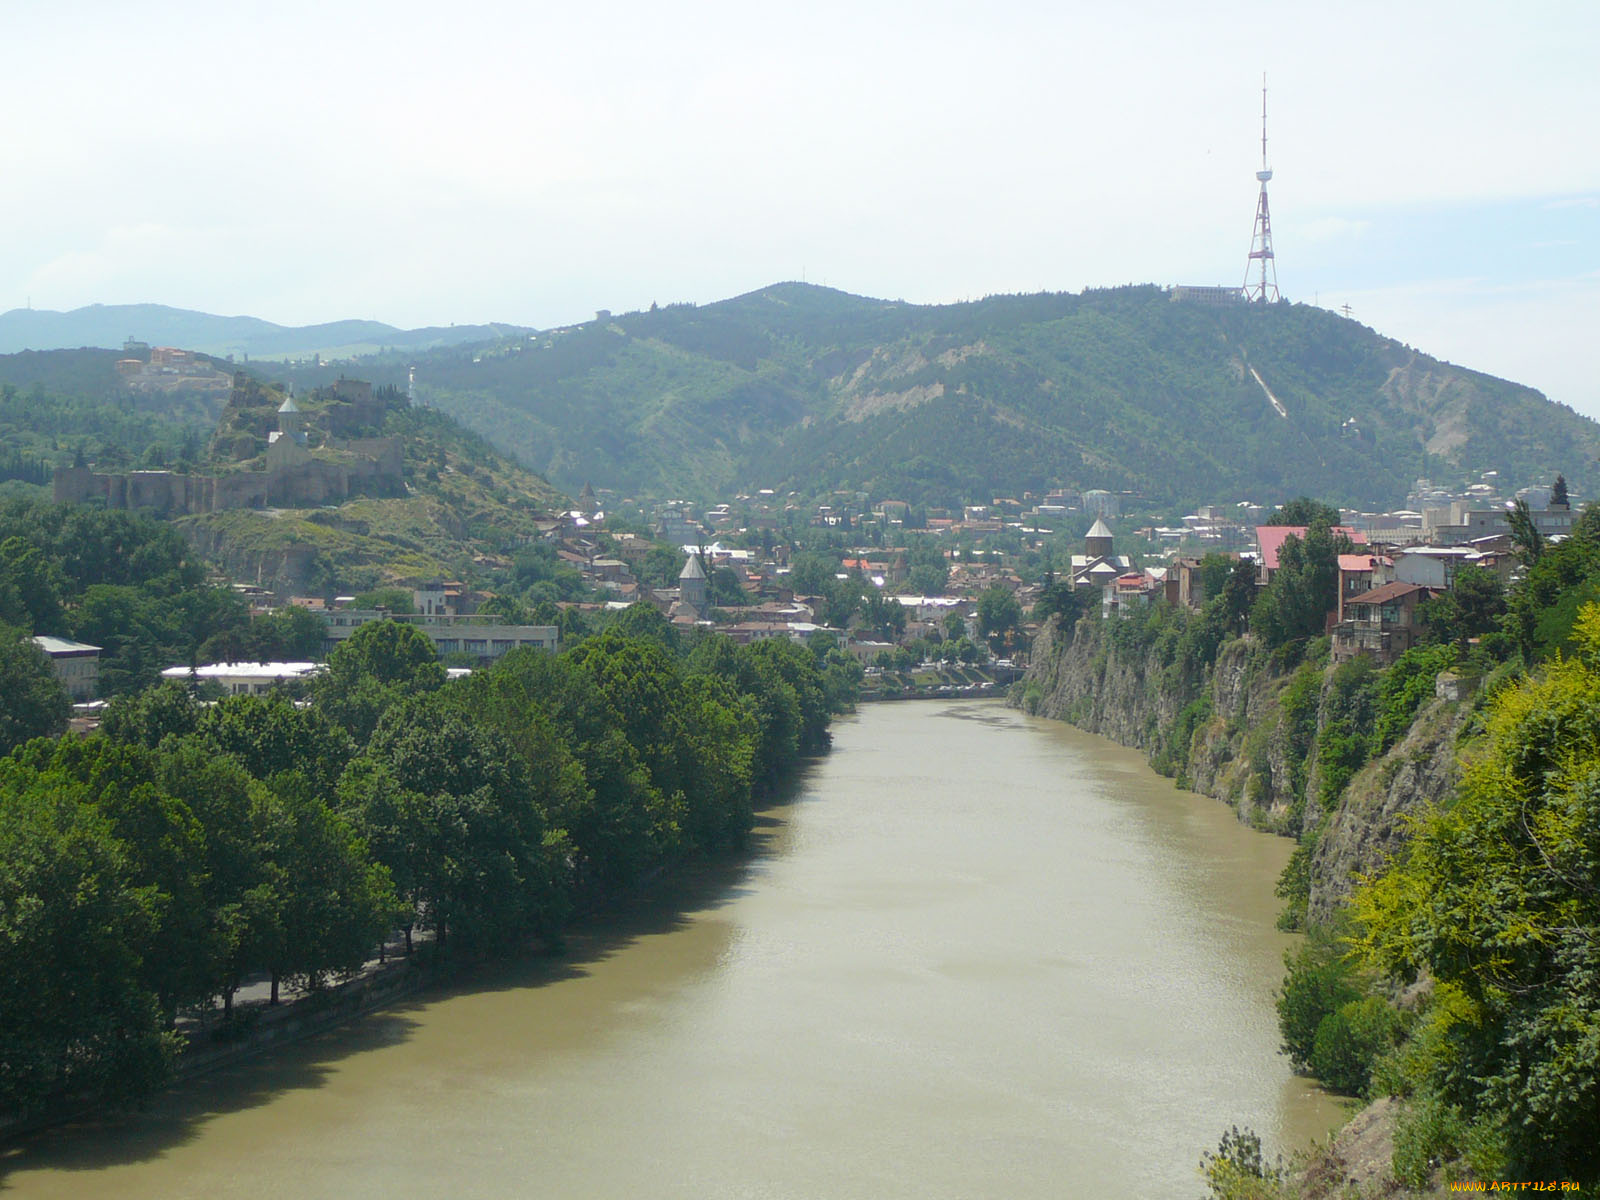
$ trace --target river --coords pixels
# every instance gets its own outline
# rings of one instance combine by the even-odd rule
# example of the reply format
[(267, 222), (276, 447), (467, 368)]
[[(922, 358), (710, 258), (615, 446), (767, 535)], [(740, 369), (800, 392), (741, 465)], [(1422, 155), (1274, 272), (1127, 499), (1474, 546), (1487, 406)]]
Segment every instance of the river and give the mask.
[(504, 965), (326, 1035), (192, 1083), (131, 1116), (50, 1133), (0, 1159), (0, 1189), (24, 1197), (332, 1197), (865, 1198), (1199, 1196), (1198, 1157), (1231, 1124), (1254, 1127), (1276, 1149), (1299, 1147), (1337, 1124), (1341, 1107), (1289, 1071), (1278, 1051), (1272, 1000), (1288, 938), (1274, 930), (1273, 884), (1291, 845), (1243, 828), (1221, 803), (1177, 790), (1133, 753), (1060, 724), (1028, 718), (990, 702), (875, 704), (835, 725), (835, 751), (809, 768), (789, 802), (761, 815), (752, 855), (679, 878), (637, 909), (572, 938), (564, 958)]

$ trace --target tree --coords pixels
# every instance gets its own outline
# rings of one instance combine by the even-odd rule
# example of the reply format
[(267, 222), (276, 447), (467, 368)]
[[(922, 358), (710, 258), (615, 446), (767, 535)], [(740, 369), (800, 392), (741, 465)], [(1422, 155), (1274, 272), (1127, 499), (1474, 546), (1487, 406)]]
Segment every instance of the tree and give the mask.
[(277, 774), (294, 771), (304, 774), (322, 794), (328, 795), (356, 749), (349, 735), (319, 709), (297, 707), (280, 692), (265, 696), (231, 696), (217, 702), (201, 714), (195, 725), (196, 734), (219, 753), (234, 755), (255, 778), (265, 781)]
[(129, 883), (146, 891), (153, 920), (138, 951), (141, 961), (141, 983), (160, 999), (160, 1012), (170, 1026), (180, 1004), (197, 1003), (213, 993), (215, 946), (210, 938), (201, 886), (205, 876), (204, 829), (185, 804), (160, 787), (157, 755), (145, 747), (93, 736), (35, 742), (17, 752), (8, 767), (13, 780), (35, 779), (77, 792), (110, 822), (111, 829), (126, 851)]
[(1255, 602), (1251, 617), (1251, 627), (1270, 648), (1292, 641), (1320, 636), (1324, 631), (1327, 614), (1337, 606), (1338, 567), (1337, 555), (1350, 549), (1347, 537), (1333, 535), (1324, 525), (1312, 525), (1303, 539), (1292, 534), (1286, 537), (1279, 551), (1279, 567), (1270, 584)]
[[(1053, 616), (1059, 616), (1062, 630), (1069, 635), (1079, 619), (1089, 608), (1088, 597), (1073, 586), (1070, 579), (1052, 579), (1047, 582), (1035, 604), (1032, 614), (1034, 620), (1043, 623)], [(947, 618), (946, 633), (951, 640), (964, 635), (964, 628), (960, 626), (953, 628)], [(960, 619), (956, 614), (951, 614), (959, 623)]]
[(1456, 570), (1450, 591), (1424, 601), (1419, 607), (1418, 616), (1427, 631), (1428, 641), (1439, 643), (1453, 642), (1464, 650), (1470, 640), (1496, 630), (1507, 610), (1503, 586), (1498, 573), (1488, 567), (1462, 566)]
[(1563, 474), (1558, 473), (1551, 493), (1550, 502), (1551, 507), (1567, 507), (1569, 503), (1569, 488)]
[(320, 658), (327, 630), (323, 619), (309, 609), (298, 605), (286, 605), (272, 613), (258, 618), (250, 624), (247, 635), (252, 657), (259, 661), (313, 661)]
[(1022, 619), (1021, 607), (1014, 594), (1001, 584), (993, 584), (980, 594), (977, 604), (978, 634), (987, 640), (993, 652), (1002, 653), (1013, 640), (1020, 635)]
[(711, 604), (725, 608), (736, 608), (749, 604), (749, 596), (735, 571), (727, 565), (720, 565), (713, 568), (708, 579), (708, 598)]
[(116, 1099), (131, 1098), (150, 1090), (166, 1079), (177, 1044), (174, 1036), (163, 1032), (156, 999), (142, 978), (140, 952), (158, 919), (153, 892), (133, 885), (127, 855), (105, 818), (85, 799), (82, 786), (37, 776), (12, 777), (0, 784), (0, 1008), (6, 1015), (0, 1026), (0, 1107), (27, 1114), (62, 1096), (87, 1093)]
[(1308, 497), (1301, 496), (1287, 502), (1268, 517), (1265, 524), (1279, 526), (1297, 526), (1308, 527), (1319, 524), (1327, 526), (1339, 525), (1341, 515), (1338, 509)]
[(274, 1003), (281, 980), (298, 980), (315, 991), (328, 975), (348, 976), (358, 971), (401, 912), (386, 868), (369, 860), (366, 847), (348, 821), (328, 808), (306, 776), (291, 771), (274, 776), (271, 791), (260, 794), (253, 817), (271, 888), (272, 918), (266, 965), (271, 972)]
[(502, 735), (471, 720), (444, 697), (417, 695), (385, 713), (367, 751), (420, 799), (401, 811), (410, 861), (405, 876), (434, 925), (438, 946), (455, 937), (465, 949), (482, 950), (528, 933), (555, 929), (565, 914), (561, 863), (566, 848), (559, 838), (552, 838), (524, 762)]
[(358, 743), (367, 740), (386, 709), (410, 693), (434, 690), (443, 685), (447, 675), (428, 637), (408, 623), (386, 620), (364, 624), (329, 654), (326, 671), (314, 679), (311, 689), (314, 700), (330, 718), (351, 733)]
[(1518, 497), (1508, 511), (1507, 516), (1514, 551), (1524, 566), (1532, 567), (1544, 553), (1544, 540), (1533, 519), (1528, 505), (1525, 499)]
[(0, 625), (0, 754), (32, 738), (58, 735), (65, 729), (70, 711), (70, 701), (47, 656), (31, 639), (19, 631)]
[(682, 551), (675, 547), (658, 544), (649, 549), (637, 567), (637, 576), (640, 582), (646, 586), (660, 588), (676, 587), (679, 575), (687, 559)]
[(24, 629), (30, 633), (59, 634), (65, 630), (61, 597), (66, 583), (56, 563), (36, 546), (14, 535), (0, 542), (0, 620)]
[(409, 615), (414, 613), (414, 595), (405, 589), (396, 587), (386, 587), (358, 594), (351, 601), (351, 608), (366, 610), (383, 609), (392, 614)]

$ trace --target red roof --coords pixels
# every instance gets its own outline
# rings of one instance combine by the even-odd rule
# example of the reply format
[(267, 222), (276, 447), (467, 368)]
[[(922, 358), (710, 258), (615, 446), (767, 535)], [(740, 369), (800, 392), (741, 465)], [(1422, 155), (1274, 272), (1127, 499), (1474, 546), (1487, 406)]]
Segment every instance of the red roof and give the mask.
[[(1256, 526), (1256, 535), (1263, 563), (1268, 570), (1276, 570), (1279, 565), (1279, 553), (1283, 543), (1291, 534), (1304, 541), (1308, 527), (1298, 526)], [(1363, 545), (1367, 543), (1365, 534), (1347, 527), (1333, 526), (1330, 532), (1345, 535), (1353, 543)]]
[(1365, 554), (1340, 554), (1338, 558), (1338, 565), (1340, 570), (1346, 572), (1363, 572), (1372, 570), (1378, 563), (1388, 564), (1389, 560), (1384, 556)]

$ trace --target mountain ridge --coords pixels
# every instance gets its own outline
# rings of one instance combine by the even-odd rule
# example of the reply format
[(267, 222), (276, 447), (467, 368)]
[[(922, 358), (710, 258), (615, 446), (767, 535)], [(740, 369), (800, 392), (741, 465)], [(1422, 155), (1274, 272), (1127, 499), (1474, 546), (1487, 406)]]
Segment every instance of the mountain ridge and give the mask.
[(1353, 321), (1310, 305), (1180, 303), (1156, 286), (993, 297), (949, 306), (877, 300), (790, 281), (703, 306), (676, 305), (415, 357), (418, 392), (561, 486), (576, 488), (583, 481), (651, 495), (708, 498), (763, 486), (811, 495), (840, 490), (947, 505), (1058, 487), (1135, 492), (1172, 506), (1247, 499), (1270, 504), (1305, 492), (1358, 508), (1396, 508), (1419, 476), (1463, 484), (1492, 469), (1521, 484), (1563, 473), (1582, 493), (1594, 495), (1600, 426), (1533, 390), (1430, 357)]
[(171, 345), (217, 356), (236, 355), (262, 358), (371, 353), (384, 348), (421, 350), (436, 346), (488, 339), (514, 333), (524, 327), (505, 324), (433, 327), (406, 330), (374, 320), (351, 319), (292, 327), (250, 316), (224, 316), (157, 304), (104, 305), (94, 304), (67, 311), (15, 309), (0, 314), (0, 353), (86, 348), (120, 348), (128, 337), (154, 345)]
[(556, 485), (572, 492), (587, 482), (632, 494), (710, 499), (762, 487), (813, 495), (841, 489), (943, 506), (1053, 488), (1123, 490), (1172, 506), (1247, 499), (1270, 504), (1305, 492), (1356, 508), (1396, 508), (1420, 476), (1457, 486), (1494, 470), (1514, 486), (1564, 475), (1581, 495), (1600, 490), (1600, 426), (1528, 387), (1445, 362), (1322, 308), (1286, 303), (1212, 306), (1182, 301), (1155, 285), (997, 296), (949, 305), (920, 305), (787, 280), (706, 305), (671, 304), (542, 331), (508, 325), (446, 329), (450, 343), (402, 345), (380, 323), (338, 322), (316, 327), (332, 337), (378, 337), (341, 361), (248, 364), (255, 375), (314, 387), (346, 372), (401, 388), (415, 365), (419, 399), (443, 409)]

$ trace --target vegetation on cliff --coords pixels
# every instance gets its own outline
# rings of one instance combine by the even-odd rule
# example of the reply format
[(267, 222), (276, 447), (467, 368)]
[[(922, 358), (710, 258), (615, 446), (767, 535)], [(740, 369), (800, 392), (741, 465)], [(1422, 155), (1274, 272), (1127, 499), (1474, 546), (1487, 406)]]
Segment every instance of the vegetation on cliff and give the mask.
[[(1289, 958), (1279, 1005), (1285, 1049), (1296, 1066), (1353, 1095), (1398, 1097), (1391, 1178), (1406, 1187), (1423, 1188), (1443, 1170), (1459, 1178), (1600, 1181), (1600, 1014), (1596, 946), (1600, 944), (1600, 812), (1594, 804), (1600, 757), (1600, 511), (1590, 509), (1560, 545), (1522, 539), (1523, 570), (1505, 596), (1492, 576), (1466, 570), (1454, 593), (1427, 606), (1425, 641), (1382, 670), (1363, 658), (1332, 665), (1323, 638), (1289, 636), (1284, 622), (1258, 622), (1273, 604), (1271, 588), (1253, 603), (1249, 635), (1213, 637), (1226, 623), (1220, 593), (1198, 614), (1157, 606), (1111, 622), (1053, 623), (1040, 643), (1018, 702), (1144, 747), (1157, 767), (1236, 805), (1242, 818), (1299, 839), (1280, 884), (1286, 927), (1307, 929), (1307, 942)], [(1260, 1163), (1247, 1134), (1226, 1139), (1205, 1169), (1218, 1196), (1332, 1195), (1308, 1174), (1297, 1183)], [(1462, 700), (1436, 696), (1436, 680), (1449, 671)]]

